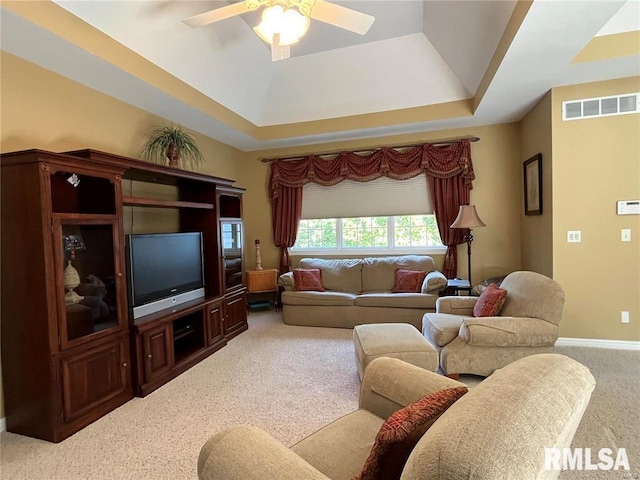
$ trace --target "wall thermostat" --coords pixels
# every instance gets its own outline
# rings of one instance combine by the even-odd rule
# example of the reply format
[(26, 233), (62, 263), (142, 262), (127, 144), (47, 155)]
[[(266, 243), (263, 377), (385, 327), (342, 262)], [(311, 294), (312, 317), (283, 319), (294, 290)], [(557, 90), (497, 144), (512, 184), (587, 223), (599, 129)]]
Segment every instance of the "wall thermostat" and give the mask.
[(625, 200), (617, 202), (617, 215), (625, 215), (640, 214), (640, 200)]

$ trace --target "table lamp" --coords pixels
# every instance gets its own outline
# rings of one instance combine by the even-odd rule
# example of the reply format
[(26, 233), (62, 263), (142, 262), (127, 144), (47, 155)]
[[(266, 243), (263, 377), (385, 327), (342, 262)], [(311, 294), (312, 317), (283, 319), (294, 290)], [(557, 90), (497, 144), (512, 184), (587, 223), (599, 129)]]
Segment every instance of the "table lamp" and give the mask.
[(475, 205), (460, 205), (459, 212), (457, 217), (450, 227), (451, 228), (462, 228), (467, 229), (467, 231), (464, 238), (467, 244), (468, 266), (468, 278), (469, 284), (471, 287), (471, 244), (473, 240), (473, 236), (471, 232), (473, 228), (483, 227), (487, 225), (478, 217)]
[(72, 265), (72, 260), (75, 260), (75, 252), (78, 250), (85, 250), (86, 248), (82, 236), (78, 234), (79, 235), (63, 235), (63, 242), (64, 250), (70, 252), (70, 259), (69, 259), (63, 275), (64, 281), (64, 286), (67, 291), (65, 295), (65, 304), (72, 304), (77, 303), (84, 298), (73, 291), (81, 284), (79, 273), (76, 268)]

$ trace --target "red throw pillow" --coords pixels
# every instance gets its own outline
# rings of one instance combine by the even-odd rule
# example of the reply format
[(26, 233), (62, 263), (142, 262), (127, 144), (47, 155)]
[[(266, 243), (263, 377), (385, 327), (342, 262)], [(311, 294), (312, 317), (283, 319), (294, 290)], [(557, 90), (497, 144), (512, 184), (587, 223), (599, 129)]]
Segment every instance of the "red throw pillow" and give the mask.
[(293, 273), (296, 291), (325, 291), (322, 285), (321, 274), (321, 269), (294, 269)]
[(417, 443), (428, 429), (452, 404), (467, 392), (467, 387), (457, 387), (434, 392), (397, 411), (386, 420), (378, 432), (369, 456), (364, 464), (362, 472), (352, 480), (392, 480), (399, 479), (409, 456)]
[(504, 304), (507, 296), (507, 291), (498, 287), (494, 284), (489, 284), (479, 297), (474, 306), (473, 311), (473, 317), (489, 317), (498, 315)]
[(420, 271), (397, 268), (395, 274), (395, 284), (392, 291), (396, 293), (420, 293), (424, 279), (426, 276), (426, 271)]

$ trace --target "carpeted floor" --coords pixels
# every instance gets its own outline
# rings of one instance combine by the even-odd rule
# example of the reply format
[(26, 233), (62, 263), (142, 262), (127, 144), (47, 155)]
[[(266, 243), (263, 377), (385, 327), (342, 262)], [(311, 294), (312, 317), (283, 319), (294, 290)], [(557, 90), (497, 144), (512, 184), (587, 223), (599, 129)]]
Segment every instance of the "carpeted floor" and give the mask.
[[(231, 341), (227, 346), (144, 399), (136, 398), (59, 444), (54, 444), (5, 432), (1, 436), (0, 478), (13, 480), (146, 479), (196, 479), (196, 462), (200, 447), (211, 434), (232, 425), (247, 423), (259, 426), (284, 443), (290, 445), (329, 422), (357, 408), (359, 384), (355, 367), (351, 330), (288, 326), (283, 324), (278, 313), (272, 312), (251, 313), (249, 319), (250, 329)], [(640, 473), (640, 446), (637, 418), (640, 394), (640, 352), (581, 348), (562, 348), (557, 351), (572, 357), (590, 367), (598, 383), (590, 405), (574, 440), (574, 446), (597, 448), (627, 448), (633, 474)], [(621, 472), (612, 473), (562, 472), (561, 479), (623, 478)], [(463, 376), (462, 380), (474, 384), (480, 379)]]

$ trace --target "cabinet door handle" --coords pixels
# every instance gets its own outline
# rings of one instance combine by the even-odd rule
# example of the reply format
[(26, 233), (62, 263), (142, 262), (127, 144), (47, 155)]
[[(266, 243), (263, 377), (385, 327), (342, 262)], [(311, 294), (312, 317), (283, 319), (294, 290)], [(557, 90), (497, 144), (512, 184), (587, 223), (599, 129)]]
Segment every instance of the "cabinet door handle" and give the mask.
[(152, 358), (152, 354), (148, 354), (147, 357), (148, 358)]
[(124, 367), (122, 368), (126, 368), (128, 366), (127, 362), (124, 362), (122, 366)]
[(115, 275), (120, 278), (124, 276), (123, 275), (121, 272), (119, 272)]
[(238, 298), (240, 299), (237, 299), (228, 303), (227, 305), (230, 306), (243, 300), (241, 299), (243, 298)]
[(217, 308), (215, 309), (210, 311), (211, 314), (214, 314), (219, 312), (219, 309)]

